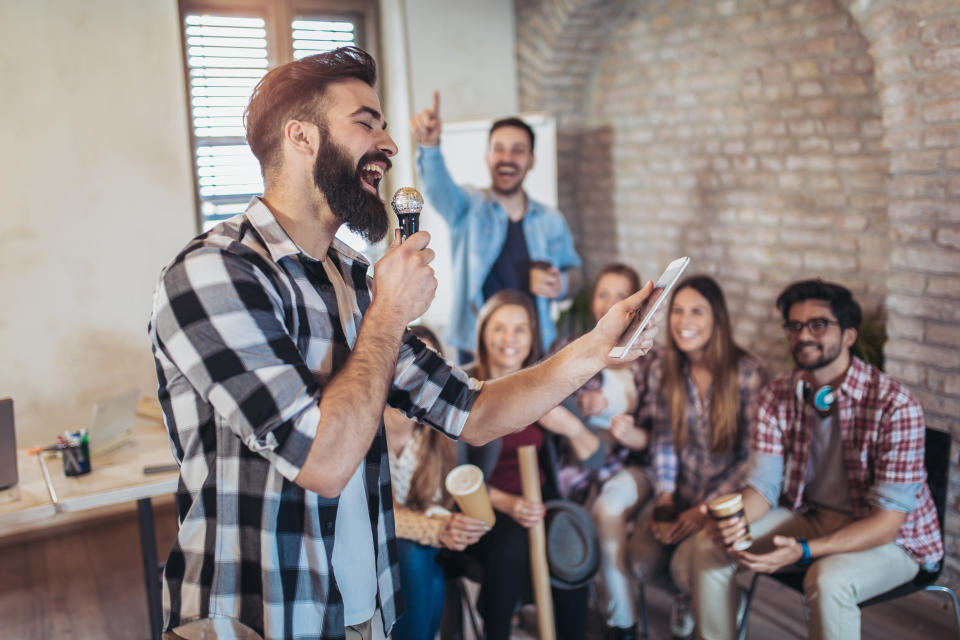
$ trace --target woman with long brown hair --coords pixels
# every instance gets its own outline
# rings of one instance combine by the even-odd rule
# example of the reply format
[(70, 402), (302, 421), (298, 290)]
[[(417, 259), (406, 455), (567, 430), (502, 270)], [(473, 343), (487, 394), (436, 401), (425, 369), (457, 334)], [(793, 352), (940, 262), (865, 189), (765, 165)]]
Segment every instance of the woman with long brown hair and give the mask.
[[(675, 600), (671, 626), (673, 636), (686, 637), (694, 630), (689, 608), (692, 536), (702, 528), (707, 517), (706, 503), (715, 497), (738, 490), (747, 470), (749, 429), (765, 377), (760, 363), (733, 342), (730, 320), (722, 291), (713, 278), (702, 275), (687, 278), (676, 287), (669, 306), (666, 348), (649, 370), (645, 408), (652, 423), (652, 453), (656, 497), (642, 515), (631, 543), (635, 570), (644, 582), (664, 577), (667, 569), (680, 593)], [(675, 520), (661, 532), (652, 523), (654, 505), (675, 514)]]
[[(530, 589), (530, 571), (528, 529), (538, 524), (547, 513), (544, 505), (526, 500), (522, 494), (518, 449), (522, 446), (531, 445), (537, 448), (543, 497), (546, 501), (559, 497), (554, 439), (561, 437), (577, 459), (584, 461), (595, 457), (602, 461), (601, 442), (570, 411), (558, 406), (526, 428), (480, 447), (462, 447), (464, 461), (470, 461), (484, 469), (492, 505), (496, 512), (496, 523), (490, 533), (466, 549), (465, 553), (479, 561), (484, 569), (478, 608), (484, 621), (484, 635), (487, 640), (508, 640), (513, 611)], [(475, 379), (486, 380), (501, 377), (533, 364), (539, 357), (539, 336), (536, 311), (528, 295), (515, 290), (503, 290), (488, 299), (478, 314), (476, 362), (468, 371)], [(581, 640), (585, 635), (587, 604), (587, 585), (579, 585), (569, 590), (554, 588), (553, 594), (557, 633), (559, 640)]]
[[(599, 535), (601, 555), (597, 594), (607, 627), (605, 636), (610, 640), (631, 640), (636, 637), (635, 581), (629, 571), (627, 560), (628, 541), (637, 513), (652, 496), (653, 487), (647, 450), (650, 436), (648, 423), (637, 421), (638, 404), (644, 395), (648, 369), (656, 354), (656, 348), (643, 357), (624, 364), (608, 366), (592, 378), (574, 394), (577, 412), (588, 428), (605, 440), (607, 447), (606, 458), (595, 469), (573, 460), (561, 455), (559, 474), (561, 494), (565, 497), (588, 506)], [(590, 300), (590, 312), (596, 324), (613, 305), (637, 291), (641, 285), (639, 273), (624, 263), (609, 263), (601, 269), (593, 284)], [(553, 345), (557, 351), (578, 336), (574, 335)]]
[[(384, 413), (392, 485), (401, 587), (404, 595), (405, 611), (395, 626), (392, 635), (395, 640), (432, 640), (438, 629), (443, 608), (445, 583), (443, 570), (436, 562), (437, 553), (443, 548), (459, 551), (478, 540), (489, 529), (483, 521), (448, 511), (454, 503), (444, 487), (444, 478), (456, 462), (456, 444), (436, 430), (408, 418), (399, 410), (387, 409)], [(439, 341), (434, 333), (423, 325), (409, 329), (429, 347), (441, 353)]]

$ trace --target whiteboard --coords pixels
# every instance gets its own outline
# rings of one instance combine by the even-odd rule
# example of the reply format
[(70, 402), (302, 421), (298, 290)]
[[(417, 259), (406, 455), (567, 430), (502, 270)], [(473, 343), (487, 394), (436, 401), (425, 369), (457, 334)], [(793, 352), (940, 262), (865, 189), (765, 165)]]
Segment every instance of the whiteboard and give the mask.
[[(487, 149), (489, 129), (493, 122), (499, 118), (443, 123), (440, 147), (451, 175), (456, 183), (484, 189), (490, 185), (490, 174), (484, 157)], [(523, 187), (531, 198), (556, 209), (558, 201), (556, 120), (552, 115), (544, 113), (522, 113), (517, 116), (528, 123), (535, 132), (535, 142), (534, 146), (535, 164), (525, 178)]]

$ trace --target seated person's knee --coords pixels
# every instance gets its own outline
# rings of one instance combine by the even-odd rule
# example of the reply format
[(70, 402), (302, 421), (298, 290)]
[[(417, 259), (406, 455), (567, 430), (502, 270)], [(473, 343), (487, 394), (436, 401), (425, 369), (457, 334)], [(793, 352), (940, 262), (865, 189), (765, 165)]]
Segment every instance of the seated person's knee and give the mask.
[(822, 560), (812, 564), (804, 577), (803, 586), (805, 595), (808, 600), (815, 598), (838, 598), (847, 599), (854, 598), (853, 580), (841, 571), (831, 570), (831, 564)]

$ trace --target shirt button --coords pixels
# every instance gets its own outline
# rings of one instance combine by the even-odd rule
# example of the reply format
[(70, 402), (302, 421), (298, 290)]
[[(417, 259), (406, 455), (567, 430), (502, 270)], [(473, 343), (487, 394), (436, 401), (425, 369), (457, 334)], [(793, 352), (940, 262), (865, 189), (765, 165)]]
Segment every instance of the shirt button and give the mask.
[(334, 527), (334, 522), (332, 521), (324, 521), (322, 527), (323, 525), (323, 530), (328, 533), (332, 531)]

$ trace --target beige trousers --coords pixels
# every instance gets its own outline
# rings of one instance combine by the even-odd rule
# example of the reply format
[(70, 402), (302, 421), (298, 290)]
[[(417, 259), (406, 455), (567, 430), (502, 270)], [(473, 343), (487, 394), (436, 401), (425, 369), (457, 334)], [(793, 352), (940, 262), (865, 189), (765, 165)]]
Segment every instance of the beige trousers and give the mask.
[[(849, 640), (860, 638), (860, 611), (857, 604), (910, 580), (918, 573), (919, 566), (900, 546), (890, 543), (866, 551), (838, 554), (817, 559), (810, 565), (804, 580), (805, 601), (809, 609), (809, 639)], [(733, 639), (736, 635), (736, 616), (739, 595), (733, 576), (741, 567), (702, 532), (695, 537), (692, 552), (693, 578), (693, 602), (699, 637), (705, 640)], [(813, 538), (834, 532), (852, 521), (851, 516), (840, 512), (825, 510), (798, 514), (784, 508), (776, 508), (749, 527), (756, 542), (750, 551), (760, 553), (771, 550), (773, 535)]]

